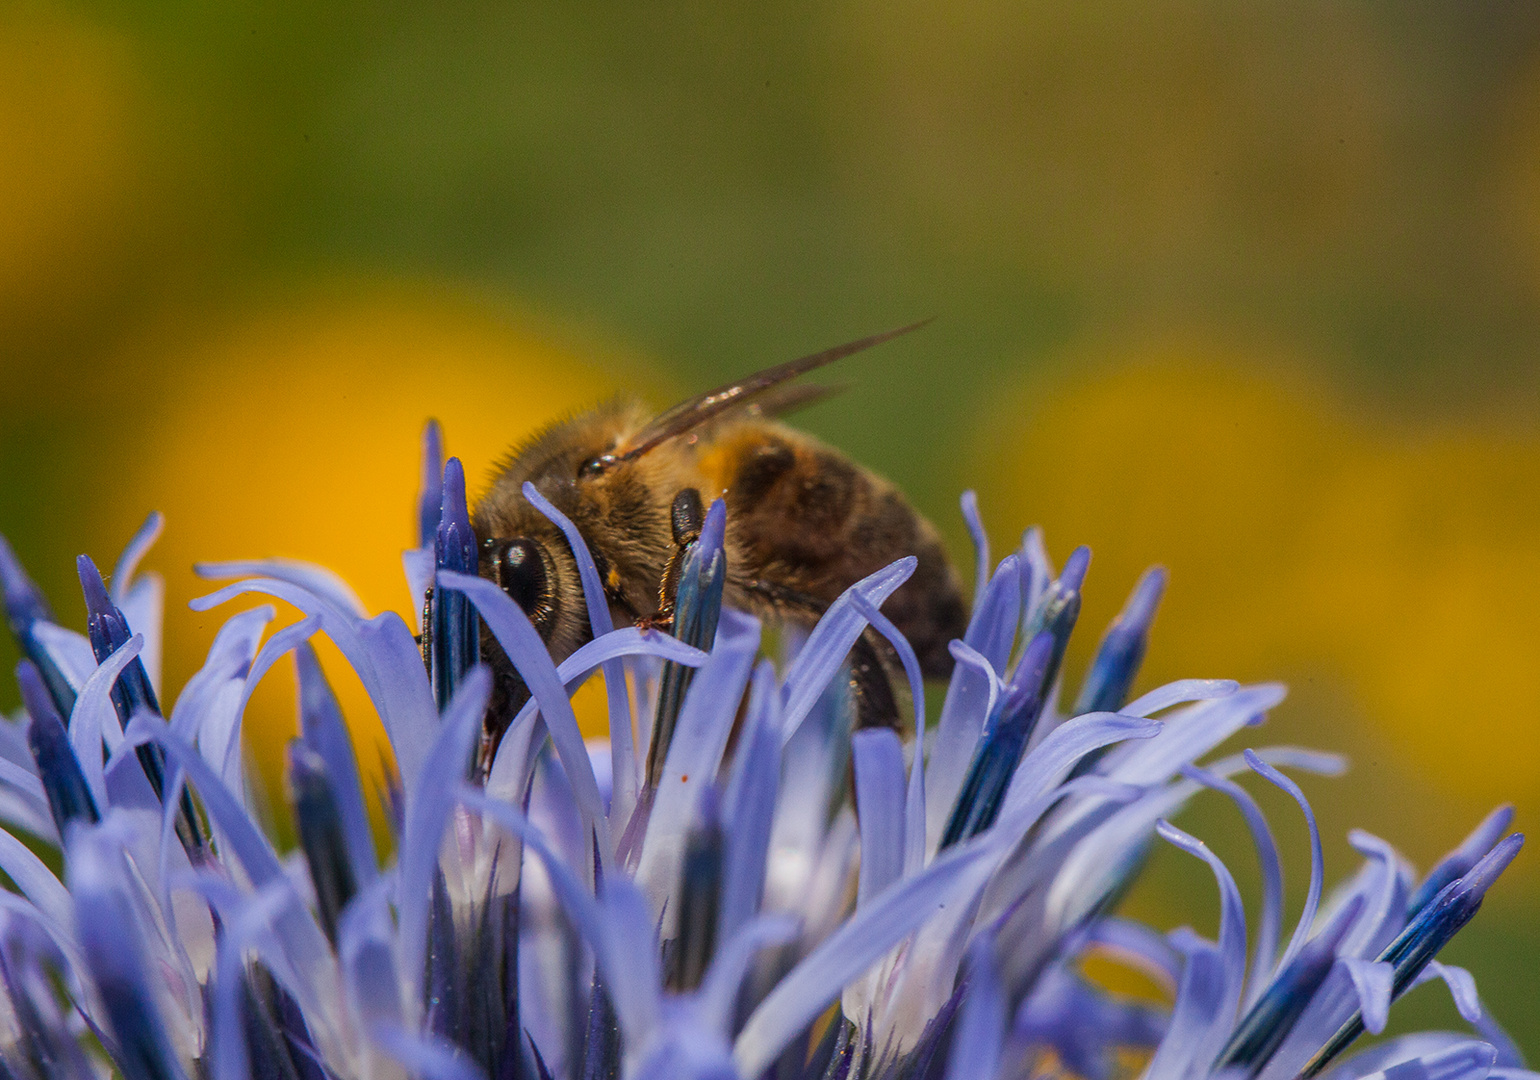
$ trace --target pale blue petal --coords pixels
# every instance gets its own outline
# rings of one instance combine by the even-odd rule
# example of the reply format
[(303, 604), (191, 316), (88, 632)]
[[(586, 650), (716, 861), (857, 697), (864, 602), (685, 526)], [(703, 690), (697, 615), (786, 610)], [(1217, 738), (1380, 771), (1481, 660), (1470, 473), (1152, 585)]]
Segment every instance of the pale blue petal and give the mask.
[(790, 739), (841, 666), (850, 650), (867, 625), (852, 597), (858, 594), (877, 608), (913, 574), (918, 560), (909, 555), (854, 584), (832, 603), (809, 635), (808, 640), (787, 671), (782, 690), (783, 745)]
[(342, 911), (338, 927), (338, 955), (349, 1002), (363, 1025), (368, 1028), (380, 1023), (401, 1024), (402, 1018), (401, 987), (393, 944), (395, 927), (389, 910), (387, 889), (393, 884), (387, 877), (376, 877), (372, 884), (361, 890)]
[(1379, 1034), (1387, 1024), (1392, 990), (1393, 969), (1391, 964), (1381, 961), (1371, 961), (1348, 957), (1341, 961), (1353, 984), (1365, 1027), (1371, 1034)]
[(1237, 886), (1224, 863), (1200, 841), (1165, 821), (1160, 821), (1156, 827), (1157, 833), (1168, 842), (1206, 862), (1214, 875), (1220, 891), (1221, 907), (1219, 935), (1217, 944), (1223, 982), (1216, 997), (1216, 1030), (1205, 1036), (1199, 1058), (1212, 1061), (1237, 1018), (1246, 966), (1246, 931), (1244, 909)]
[[(1196, 767), (1187, 767), (1182, 773), (1230, 798), (1242, 813), (1258, 856), (1262, 879), (1262, 896), (1248, 990), (1243, 999), (1243, 1007), (1249, 1008), (1260, 998), (1276, 970), (1282, 970), (1293, 957), (1293, 952), (1274, 965), (1281, 929), (1283, 897), (1283, 887), (1281, 863), (1277, 848), (1264, 814), (1251, 796), (1232, 781)], [(1301, 926), (1307, 926), (1314, 914), (1314, 905), (1307, 903), (1311, 919), (1301, 918)]]
[[(559, 902), (592, 950), (611, 996), (622, 1031), (632, 1045), (641, 1045), (656, 1024), (661, 1004), (655, 963), (640, 972), (625, 963), (627, 953), (618, 940), (614, 909), (600, 905), (529, 821), (511, 805), (489, 799), (466, 785), (458, 793), (464, 805), (485, 815), (520, 838), (541, 858)], [(655, 943), (656, 939), (648, 923), (645, 939)]]
[(617, 875), (601, 881), (600, 900), (604, 916), (610, 962), (604, 968), (605, 986), (615, 1006), (617, 1017), (627, 1017), (626, 1031), (638, 1046), (659, 1021), (661, 983), (658, 940), (654, 911), (643, 894), (630, 879)]
[[(188, 775), (196, 787), (211, 821), (220, 831), (248, 877), (259, 888), (283, 874), (282, 867), (269, 841), (198, 753), (171, 732), (165, 723), (157, 717), (141, 712), (131, 722), (123, 740), (132, 747), (154, 742), (161, 746), (170, 762)], [(178, 800), (167, 798), (167, 814), (173, 812)]]
[(409, 1074), (422, 1080), (485, 1080), (485, 1073), (470, 1060), (463, 1050), (443, 1038), (430, 1034), (412, 1034), (400, 1028), (379, 1023), (371, 1032), (375, 1043), (406, 1068)]
[(702, 1022), (725, 1037), (732, 1033), (729, 1029), (745, 975), (758, 952), (770, 946), (784, 944), (793, 940), (799, 931), (798, 920), (788, 915), (769, 915), (757, 917), (743, 924), (725, 939), (713, 958), (702, 981), (698, 996), (698, 1004)]
[(98, 827), (73, 830), (68, 858), (70, 895), (61, 911), (73, 910), (82, 953), (104, 1007), (118, 1050), (115, 1060), (125, 1070), (128, 1080), (182, 1080), (184, 1074), (166, 1039), (164, 1022), (148, 984), (146, 960), (141, 947), (142, 936), (134, 908), (124, 894), (117, 864), (122, 864), (122, 851)]
[(1470, 1039), (1442, 1050), (1405, 1060), (1380, 1071), (1364, 1072), (1354, 1068), (1357, 1058), (1348, 1062), (1338, 1071), (1331, 1074), (1334, 1080), (1432, 1080), (1485, 1080), (1489, 1075), (1496, 1057), (1494, 1047)]
[(119, 674), (138, 656), (143, 644), (143, 636), (137, 633), (99, 666), (80, 691), (69, 723), (70, 741), (97, 806), (105, 808), (108, 804), (103, 774), (102, 746), (105, 739), (109, 748), (115, 747), (119, 739), (118, 716), (110, 695)]
[(1413, 981), (1413, 986), (1439, 978), (1445, 983), (1451, 998), (1462, 1018), (1473, 1025), (1479, 1023), (1485, 1016), (1473, 976), (1464, 968), (1441, 963), (1435, 960), (1430, 962)]
[(1250, 749), (1242, 753), (1250, 768), (1292, 797), (1301, 809), (1307, 824), (1311, 848), (1311, 868), (1307, 894), (1299, 921), (1288, 945), (1275, 970), (1282, 970), (1303, 948), (1315, 920), (1322, 891), (1324, 877), (1322, 843), (1313, 811), (1303, 792), (1296, 783), (1260, 758)]
[(38, 622), (33, 624), (32, 633), (51, 661), (61, 672), (74, 690), (78, 693), (97, 666), (94, 654), (87, 636), (49, 622)]
[(1092, 751), (1124, 741), (1153, 739), (1161, 734), (1163, 727), (1159, 721), (1113, 713), (1090, 713), (1070, 719), (1056, 728), (1021, 761), (1007, 791), (1003, 813), (1007, 814), (1041, 797), (1059, 783), (1079, 760)]
[(1007, 1007), (995, 964), (993, 940), (987, 935), (980, 935), (969, 949), (964, 999), (954, 1031), (945, 1080), (986, 1080), (998, 1074), (1007, 1016)]
[(468, 672), (445, 712), (436, 737), (414, 786), (408, 792), (406, 818), (397, 873), (396, 902), (398, 911), (401, 966), (406, 980), (409, 1007), (415, 1010), (421, 1006), (429, 907), (442, 839), (457, 798), (456, 781), (465, 775), (481, 726), (491, 688), (490, 670), (479, 663)]
[(987, 659), (964, 641), (953, 640), (948, 647), (956, 662), (943, 705), (925, 776), (927, 798), (926, 843), (928, 853), (936, 850), (964, 781), (986, 718), (993, 714), (1003, 689), (1001, 679)]
[(266, 626), (277, 615), (273, 605), (262, 605), (233, 615), (219, 628), (204, 664), (187, 682), (178, 696), (168, 719), (173, 732), (185, 741), (196, 745), (204, 725), (212, 722), (212, 717), (232, 709), (237, 696), (231, 692), (231, 685), (244, 679), (257, 652)]
[[(130, 590), (135, 572), (144, 556), (161, 535), (164, 527), (164, 515), (157, 511), (152, 511), (122, 551), (114, 567), (112, 575), (111, 598), (121, 609)], [(137, 628), (139, 624), (131, 619), (127, 623)]]
[(971, 489), (963, 492), (960, 498), (961, 511), (974, 547), (976, 567), (973, 605), (975, 612), (982, 606), (984, 591), (989, 581), (990, 550), (987, 534), (979, 514), (977, 494)]
[(41, 912), (55, 918), (71, 909), (71, 900), (68, 890), (38, 856), (7, 831), (0, 830), (0, 869), (11, 879), (17, 890)]
[(723, 825), (727, 840), (718, 932), (720, 940), (729, 940), (759, 908), (763, 892), (771, 832), (781, 772), (779, 697), (772, 665), (762, 660), (753, 676), (749, 709), (724, 798)]
[(243, 680), (240, 701), (225, 730), (215, 733), (215, 741), (206, 749), (203, 742), (207, 729), (200, 733), (200, 746), (232, 792), (241, 795), (244, 790), (240, 738), (241, 722), (246, 704), (262, 678), (281, 657), (314, 635), (320, 628), (320, 618), (312, 615), (278, 631), (263, 646), (252, 663), (250, 671)]
[[(606, 662), (604, 672), (611, 736), (610, 741), (612, 775), (617, 778), (615, 793), (611, 800), (612, 820), (623, 824), (628, 820), (636, 799), (638, 784), (638, 759), (631, 732), (631, 717), (623, 666), (617, 662)], [(593, 637), (599, 640), (613, 629), (608, 603), (595, 562), (579, 529), (538, 491), (532, 483), (526, 482), (521, 489), (527, 500), (562, 531), (573, 553), (578, 568)]]
[(297, 560), (274, 558), (257, 560), (239, 560), (216, 563), (201, 563), (194, 566), (195, 574), (207, 580), (225, 580), (237, 578), (265, 578), (287, 583), (305, 591), (339, 612), (355, 619), (367, 618), (367, 610), (351, 587), (335, 572), (315, 564)]
[(861, 843), (861, 854), (857, 900), (858, 910), (904, 874), (904, 772), (903, 749), (897, 733), (887, 727), (856, 731), (852, 738), (856, 804)]
[(915, 725), (912, 753), (913, 765), (909, 772), (903, 810), (901, 814), (903, 842), (903, 874), (915, 872), (924, 864), (925, 795), (924, 776), (926, 714), (923, 678), (917, 657), (911, 645), (894, 624), (874, 606), (857, 593), (856, 599), (859, 607), (872, 626), (890, 643), (899, 657), (909, 682)]
[[(406, 578), (415, 623), (422, 631), (422, 618), (426, 603), (427, 589), (432, 585), (436, 571), (436, 554), (430, 538), (429, 546), (402, 550), (403, 571)], [(435, 506), (435, 522), (437, 512)]]
[(1163, 731), (1154, 738), (1122, 747), (1107, 754), (1099, 771), (1116, 780), (1137, 784), (1158, 783), (1218, 745), (1243, 727), (1255, 722), (1283, 699), (1286, 689), (1274, 683), (1247, 687), (1223, 698), (1199, 703), (1165, 719)]
[(1239, 690), (1239, 684), (1233, 680), (1183, 679), (1158, 687), (1118, 710), (1125, 715), (1148, 716), (1176, 705), (1226, 697)]
[(1438, 1056), (1450, 1050), (1479, 1044), (1468, 1035), (1441, 1031), (1424, 1031), (1396, 1037), (1363, 1050), (1321, 1074), (1320, 1080), (1358, 1080), (1394, 1067), (1399, 1064)]
[(1006, 670), (1023, 612), (1023, 577), (1019, 555), (1012, 554), (1005, 557), (988, 582), (981, 599), (970, 619), (963, 640), (987, 659), (996, 672)]
[(386, 699), (369, 652), (359, 634), (361, 621), (353, 612), (329, 602), (305, 589), (274, 578), (255, 578), (235, 582), (211, 594), (189, 601), (189, 607), (196, 612), (208, 611), (244, 594), (255, 593), (272, 596), (291, 604), (305, 614), (320, 614), (324, 631), (355, 670), (389, 731), (392, 702)]
[(635, 877), (664, 920), (663, 937), (669, 938), (678, 912), (677, 891), (685, 842), (704, 787), (713, 783), (761, 640), (758, 620), (730, 609), (722, 610), (714, 649), (697, 673), (685, 697), (653, 801)]
[(988, 868), (987, 856), (999, 856), (995, 847), (982, 837), (948, 850), (920, 874), (890, 888), (828, 937), (784, 977), (752, 1013), (734, 1044), (734, 1057), (742, 1075), (758, 1076), (779, 1054), (789, 1040), (816, 1018), (841, 990), (959, 894), (970, 893), (984, 883), (968, 871), (981, 864)]
[(524, 681), (541, 712), (564, 770), (571, 784), (587, 835), (597, 837), (600, 861), (607, 873), (614, 854), (604, 809), (576, 718), (558, 673), (541, 638), (518, 605), (491, 581), (443, 570), (439, 576), (439, 587), (460, 590), (470, 599)]
[(358, 641), (375, 676), (378, 695), (375, 699), (376, 707), (391, 743), (403, 788), (410, 790), (439, 726), (438, 711), (419, 649), (404, 621), (397, 613), (388, 611), (357, 625)]
[(1354, 829), (1349, 832), (1349, 843), (1368, 861), (1360, 872), (1357, 890), (1365, 896), (1366, 910), (1340, 949), (1341, 955), (1373, 960), (1390, 944), (1405, 926), (1406, 901), (1410, 891), (1410, 873), (1403, 859), (1389, 843), (1362, 830)]
[(368, 887), (378, 873), (373, 838), (366, 809), (353, 741), (313, 649), (307, 641), (295, 648), (296, 675), (299, 686), (301, 736), (306, 744), (323, 759), (341, 820), (348, 850), (349, 863), (360, 888)]

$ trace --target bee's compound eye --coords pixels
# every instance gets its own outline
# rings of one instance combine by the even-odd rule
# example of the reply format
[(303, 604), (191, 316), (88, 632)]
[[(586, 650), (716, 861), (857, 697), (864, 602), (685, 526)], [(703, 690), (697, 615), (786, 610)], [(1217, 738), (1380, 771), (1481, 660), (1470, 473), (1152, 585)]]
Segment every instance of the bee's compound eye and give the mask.
[(498, 583), (509, 597), (532, 619), (549, 597), (549, 579), (545, 555), (539, 544), (531, 539), (495, 540), (495, 557), (492, 569)]
[(579, 467), (578, 472), (579, 479), (600, 476), (611, 467), (617, 460), (612, 453), (604, 453), (589, 458), (583, 461)]

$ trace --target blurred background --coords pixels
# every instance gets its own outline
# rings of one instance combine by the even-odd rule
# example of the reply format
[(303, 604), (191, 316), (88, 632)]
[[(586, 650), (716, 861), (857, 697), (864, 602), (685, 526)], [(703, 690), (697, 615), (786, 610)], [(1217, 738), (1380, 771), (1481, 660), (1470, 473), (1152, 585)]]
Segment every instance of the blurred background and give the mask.
[[(789, 357), (931, 315), (930, 328), (841, 365), (850, 388), (797, 421), (903, 485), (971, 568), (956, 496), (976, 487), (999, 556), (1036, 522), (1059, 562), (1080, 541), (1095, 549), (1071, 682), (1142, 568), (1160, 561), (1172, 577), (1140, 687), (1187, 675), (1287, 680), (1292, 696), (1250, 741), (1316, 744), (1352, 756), (1346, 778), (1303, 781), (1322, 818), (1330, 882), (1357, 866), (1345, 834), (1354, 825), (1387, 837), (1425, 868), (1501, 800), (1515, 802), (1524, 829), (1540, 807), (1540, 362), (1540, 7), (1524, 3), (1048, 4), (1011, 0), (607, 4), (590, 1), (9, 3), (0, 24), (0, 524), (67, 624), (84, 623), (72, 557), (87, 551), (106, 569), (149, 509), (167, 513), (167, 534), (148, 563), (168, 580), (166, 686), (182, 685), (229, 610), (193, 615), (193, 561), (278, 554), (320, 561), (346, 575), (372, 609), (409, 607), (398, 555), (411, 541), (419, 429), (431, 414), (478, 479), (511, 442), (566, 411), (623, 388), (659, 404)], [(1540, 1054), (1540, 857), (1524, 854), (1445, 958), (1474, 969), (1493, 1012)], [(1141, 917), (1214, 931), (1214, 884), (1189, 857), (1161, 851), (1130, 905)], [(294, 730), (292, 679), (280, 667), (247, 711), (246, 732), (281, 820), (280, 747)], [(1182, 819), (1255, 887), (1255, 864), (1235, 809), (1212, 796)], [(1309, 851), (1296, 809), (1259, 791), (1280, 832), (1296, 912)], [(1424, 987), (1400, 1005), (1394, 1025), (1458, 1023), (1442, 989)], [(350, 717), (367, 741), (378, 729), (356, 684), (332, 662)]]

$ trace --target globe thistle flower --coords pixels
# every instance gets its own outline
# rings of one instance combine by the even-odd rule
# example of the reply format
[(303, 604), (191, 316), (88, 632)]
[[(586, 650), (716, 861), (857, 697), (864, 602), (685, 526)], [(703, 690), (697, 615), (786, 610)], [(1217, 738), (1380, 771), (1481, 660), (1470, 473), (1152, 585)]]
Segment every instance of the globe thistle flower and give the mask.
[[(1365, 866), (1324, 901), (1319, 837), (1305, 796), (1281, 770), (1335, 774), (1338, 758), (1282, 745), (1211, 756), (1283, 699), (1282, 687), (1183, 679), (1128, 701), (1166, 578), (1151, 570), (1106, 634), (1072, 708), (1062, 709), (1061, 662), (1078, 617), (1090, 552), (1080, 548), (1056, 572), (1036, 531), (993, 568), (972, 495), (962, 501), (978, 554), (974, 610), (933, 727), (915, 653), (880, 609), (915, 566), (905, 558), (855, 584), (771, 663), (756, 619), (723, 607), (725, 506), (716, 502), (681, 565), (674, 635), (613, 624), (582, 535), (531, 487), (526, 496), (562, 529), (580, 565), (593, 639), (556, 665), (523, 610), (477, 570), (461, 468), (428, 429), (417, 546), (403, 562), (424, 613), (418, 635), (392, 611), (372, 616), (333, 573), (281, 559), (200, 567), (225, 585), (192, 605), (204, 612), (250, 592), (287, 601), (302, 618), (270, 634), (271, 604), (233, 615), (167, 713), (157, 692), (161, 620), (159, 583), (134, 569), (161, 526), (152, 516), (106, 584), (83, 560), (90, 636), (64, 629), (3, 542), (0, 567), (25, 709), (0, 725), (0, 865), (16, 890), (0, 893), (0, 1076), (35, 1080), (120, 1075), (130, 1080), (591, 1078), (1113, 1077), (1139, 1052), (1144, 1077), (1519, 1077), (1519, 1053), (1484, 1011), (1469, 974), (1435, 960), (1521, 846), (1501, 809), (1422, 879), (1385, 841), (1355, 833)], [(285, 764), (299, 847), (282, 855), (258, 823), (240, 732), (251, 690), (285, 657), (299, 675), (299, 730)], [(1158, 933), (1117, 916), (1115, 907), (1159, 841), (1203, 859), (1221, 890), (1219, 939)], [(308, 641), (325, 633), (357, 673), (385, 726), (394, 758), (383, 837), (374, 835), (349, 731)], [(1253, 933), (1227, 867), (1169, 820), (1203, 791), (1233, 800), (1246, 815), (1265, 882)], [(854, 731), (846, 657), (862, 634), (885, 638), (899, 662), (919, 721), (908, 745), (891, 729)], [(1303, 810), (1314, 850), (1305, 909), (1282, 944), (1282, 870), (1268, 822), (1236, 778), (1250, 772), (1285, 790)], [(1346, 1057), (1408, 987), (1441, 978), (1477, 1033), (1403, 1036)], [(481, 736), (493, 681), (478, 657), (483, 626), (507, 654), (531, 693), (496, 744)], [(1169, 987), (1170, 1008), (1122, 999), (1087, 981), (1077, 964), (1093, 950), (1124, 958)], [(584, 743), (569, 696), (595, 672), (605, 679), (611, 733), (606, 745)], [(63, 878), (32, 850), (55, 848)]]

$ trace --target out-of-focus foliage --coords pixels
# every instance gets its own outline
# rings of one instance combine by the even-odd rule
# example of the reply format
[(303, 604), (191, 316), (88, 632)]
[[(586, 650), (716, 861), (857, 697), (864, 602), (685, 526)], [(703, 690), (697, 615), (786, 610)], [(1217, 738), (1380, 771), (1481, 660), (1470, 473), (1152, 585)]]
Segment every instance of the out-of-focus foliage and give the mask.
[[(1149, 678), (1200, 669), (1289, 679), (1295, 691), (1276, 724), (1354, 755), (1352, 779), (1311, 789), (1331, 838), (1354, 821), (1418, 842), (1408, 852), (1425, 865), (1496, 797), (1516, 800), (1521, 828), (1540, 799), (1534, 694), (1540, 499), (1540, 10), (1531, 5), (1300, 3), (1291, 5), (964, 3), (603, 4), (584, 0), (441, 3), (13, 3), (0, 10), (0, 526), (68, 621), (81, 618), (71, 558), (84, 550), (106, 565), (149, 508), (169, 514), (156, 557), (175, 604), (197, 593), (191, 560), (282, 553), (336, 566), (372, 606), (406, 606), (395, 585), (417, 430), (435, 414), (474, 478), (530, 427), (621, 386), (657, 400), (868, 331), (938, 314), (927, 331), (845, 364), (853, 392), (806, 415), (807, 426), (900, 482), (964, 552), (955, 492), (979, 486), (998, 542), (1038, 520), (1056, 545), (1093, 544), (1085, 617), (1099, 626), (1148, 561), (1173, 570)], [(1536, 874), (1525, 858), (1455, 949), (1530, 1050), (1540, 1049), (1540, 1008), (1519, 989), (1540, 963)], [(248, 729), (261, 750), (283, 741), (293, 710), (268, 688)], [(167, 681), (176, 686), (199, 662), (208, 639), (169, 643)]]

